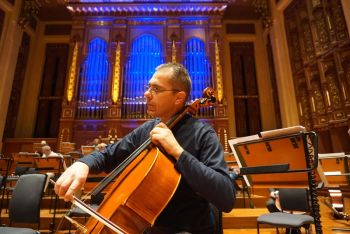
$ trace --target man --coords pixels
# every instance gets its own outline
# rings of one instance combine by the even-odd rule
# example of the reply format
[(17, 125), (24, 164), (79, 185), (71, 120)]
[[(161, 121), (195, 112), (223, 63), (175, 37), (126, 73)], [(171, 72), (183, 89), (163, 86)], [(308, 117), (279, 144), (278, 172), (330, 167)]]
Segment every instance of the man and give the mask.
[(212, 234), (214, 229), (213, 215), (210, 208), (210, 202), (220, 210), (227, 212), (231, 211), (234, 205), (234, 188), (228, 173), (227, 166), (223, 157), (223, 150), (215, 132), (211, 126), (187, 115), (171, 130), (164, 124), (176, 114), (182, 111), (189, 96), (191, 88), (191, 81), (187, 71), (181, 64), (170, 63), (159, 66), (150, 81), (145, 94), (148, 114), (157, 118), (146, 122), (113, 145), (108, 145), (105, 151), (92, 153), (75, 163), (63, 173), (56, 183), (55, 188), (56, 193), (67, 201), (71, 199), (73, 194), (83, 185), (90, 170), (96, 172), (103, 170), (111, 171), (144, 142), (151, 136), (152, 143), (158, 146), (168, 155), (175, 159), (175, 167), (182, 176), (179, 186), (169, 203), (158, 217), (153, 228), (148, 232), (153, 233), (174, 233), (185, 232), (205, 234)]
[[(51, 150), (51, 147), (49, 145), (45, 144), (41, 149), (42, 153), (42, 157), (44, 158), (51, 157), (61, 157), (62, 159), (62, 164), (64, 171), (67, 167), (66, 166), (66, 164), (62, 155), (55, 152)], [(47, 179), (44, 187), (44, 191), (45, 193), (47, 189), (49, 184), (50, 180), (51, 179), (55, 177), (55, 173), (51, 172), (46, 172), (47, 176)]]
[(52, 151), (50, 146), (48, 145), (44, 145), (42, 148), (42, 157), (46, 157), (59, 156), (58, 154)]

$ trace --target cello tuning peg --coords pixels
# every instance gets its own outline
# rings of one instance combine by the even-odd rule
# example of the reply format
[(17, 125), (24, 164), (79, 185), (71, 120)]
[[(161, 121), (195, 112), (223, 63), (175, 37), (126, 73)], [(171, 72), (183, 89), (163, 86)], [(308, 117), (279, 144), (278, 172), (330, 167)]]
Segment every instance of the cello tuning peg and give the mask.
[(209, 87), (208, 87), (204, 89), (203, 92), (203, 97), (211, 100), (210, 101), (210, 102), (215, 103), (216, 101), (215, 92), (213, 88)]

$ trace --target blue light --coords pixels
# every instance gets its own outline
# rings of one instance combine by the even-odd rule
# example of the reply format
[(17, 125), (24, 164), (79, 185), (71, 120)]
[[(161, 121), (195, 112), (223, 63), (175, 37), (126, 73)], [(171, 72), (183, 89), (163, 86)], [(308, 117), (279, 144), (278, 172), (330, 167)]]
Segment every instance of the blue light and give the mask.
[(192, 38), (186, 42), (186, 55), (184, 60), (184, 64), (187, 69), (192, 80), (192, 89), (190, 98), (192, 101), (201, 97), (202, 97), (202, 91), (207, 87), (212, 87), (212, 74), (211, 65), (209, 62), (205, 53), (205, 44), (201, 39), (197, 38)]
[(150, 34), (144, 34), (132, 41), (131, 47), (130, 56), (128, 60), (125, 65), (125, 70), (123, 94), (123, 115), (126, 116), (127, 115), (132, 118), (135, 117), (143, 116), (145, 111), (144, 105), (145, 101), (144, 96), (145, 89), (144, 88), (152, 76), (154, 72), (156, 67), (164, 62), (162, 49), (162, 45), (159, 39), (154, 36)]
[(82, 69), (79, 97), (79, 101), (82, 105), (80, 106), (86, 108), (94, 110), (98, 109), (106, 103), (108, 96), (109, 74), (109, 62), (107, 58), (107, 42), (100, 38), (95, 38), (89, 43), (88, 54), (87, 58), (84, 62)]

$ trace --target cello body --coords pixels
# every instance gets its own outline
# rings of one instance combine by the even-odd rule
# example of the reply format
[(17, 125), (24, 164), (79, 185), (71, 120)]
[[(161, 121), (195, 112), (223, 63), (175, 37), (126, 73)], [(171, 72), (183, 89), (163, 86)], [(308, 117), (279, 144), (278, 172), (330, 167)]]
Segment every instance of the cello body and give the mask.
[[(114, 223), (121, 229), (121, 233), (141, 233), (147, 228), (152, 226), (158, 216), (168, 203), (175, 192), (180, 182), (181, 176), (176, 170), (172, 161), (168, 158), (156, 147), (152, 147), (143, 151), (116, 179), (112, 186), (97, 210), (100, 215)], [(100, 222), (92, 217), (90, 217), (85, 226), (87, 231), (85, 233), (97, 234), (101, 233), (116, 233)], [(75, 232), (80, 234), (80, 231)]]

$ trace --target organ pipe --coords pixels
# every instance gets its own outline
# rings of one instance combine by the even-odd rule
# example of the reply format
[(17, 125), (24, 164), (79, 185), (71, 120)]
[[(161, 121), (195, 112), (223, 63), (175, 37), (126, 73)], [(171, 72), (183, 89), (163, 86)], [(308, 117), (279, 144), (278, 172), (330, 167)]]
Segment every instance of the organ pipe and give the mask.
[(124, 83), (123, 88), (123, 93), (122, 116), (126, 118), (147, 118), (144, 95), (145, 87), (155, 70), (156, 66), (160, 65), (163, 61), (162, 54), (162, 47), (160, 41), (152, 35), (146, 34), (134, 40), (131, 46), (130, 55), (125, 65)]
[(88, 55), (86, 60), (84, 61), (82, 70), (80, 86), (79, 98), (78, 105), (78, 109), (77, 113), (79, 118), (96, 118), (94, 119), (102, 118), (104, 110), (107, 108), (108, 100), (109, 69), (109, 62), (107, 59), (107, 44), (103, 39), (97, 38), (90, 42), (89, 47)]
[[(188, 70), (192, 80), (192, 87), (191, 94), (190, 98), (191, 102), (198, 98), (202, 98), (202, 91), (207, 87), (212, 87), (212, 78), (211, 65), (209, 62), (205, 53), (205, 44), (201, 39), (197, 38), (191, 38), (186, 44), (186, 54), (184, 62), (185, 66)], [(198, 117), (204, 118), (213, 116), (213, 112), (212, 108), (203, 108), (198, 111)]]

